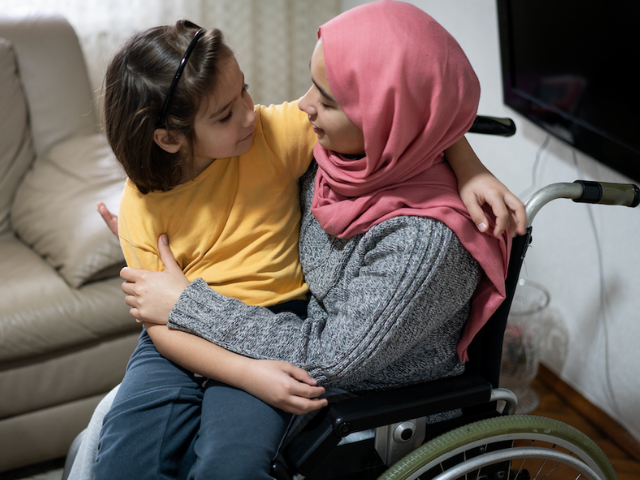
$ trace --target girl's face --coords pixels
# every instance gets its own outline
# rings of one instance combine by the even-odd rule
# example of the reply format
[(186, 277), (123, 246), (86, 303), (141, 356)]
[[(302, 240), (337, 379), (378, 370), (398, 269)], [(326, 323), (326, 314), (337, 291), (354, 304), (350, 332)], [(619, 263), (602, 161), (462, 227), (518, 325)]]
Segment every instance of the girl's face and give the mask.
[(235, 58), (231, 57), (223, 65), (221, 77), (215, 91), (207, 97), (196, 117), (194, 125), (196, 139), (194, 149), (196, 175), (200, 173), (217, 158), (228, 158), (244, 154), (251, 148), (256, 118), (253, 101), (244, 82), (244, 76), (239, 67)]
[(326, 73), (322, 40), (317, 41), (311, 60), (310, 67), (313, 84), (309, 90), (299, 102), (299, 108), (307, 114), (317, 136), (319, 144), (326, 149), (342, 154), (361, 155), (365, 154), (363, 133), (347, 116), (335, 99), (328, 82)]

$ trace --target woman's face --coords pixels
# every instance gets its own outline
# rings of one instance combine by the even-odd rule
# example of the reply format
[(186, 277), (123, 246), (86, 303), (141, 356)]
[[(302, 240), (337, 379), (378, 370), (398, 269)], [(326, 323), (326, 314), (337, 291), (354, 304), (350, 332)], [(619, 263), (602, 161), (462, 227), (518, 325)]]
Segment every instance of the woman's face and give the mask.
[(363, 133), (347, 116), (335, 99), (328, 82), (326, 73), (322, 40), (317, 41), (311, 60), (310, 67), (313, 84), (309, 90), (299, 102), (299, 108), (307, 114), (317, 136), (319, 144), (326, 149), (342, 154), (357, 155), (364, 155), (365, 153)]

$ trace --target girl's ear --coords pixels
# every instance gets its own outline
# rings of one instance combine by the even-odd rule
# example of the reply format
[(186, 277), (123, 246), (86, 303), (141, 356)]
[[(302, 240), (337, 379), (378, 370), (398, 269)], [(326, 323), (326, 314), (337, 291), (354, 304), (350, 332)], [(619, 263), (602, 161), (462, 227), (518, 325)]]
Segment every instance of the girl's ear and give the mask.
[(159, 128), (154, 131), (153, 139), (155, 143), (164, 150), (169, 153), (177, 153), (180, 149), (182, 147), (182, 143), (177, 139), (169, 134), (166, 129)]

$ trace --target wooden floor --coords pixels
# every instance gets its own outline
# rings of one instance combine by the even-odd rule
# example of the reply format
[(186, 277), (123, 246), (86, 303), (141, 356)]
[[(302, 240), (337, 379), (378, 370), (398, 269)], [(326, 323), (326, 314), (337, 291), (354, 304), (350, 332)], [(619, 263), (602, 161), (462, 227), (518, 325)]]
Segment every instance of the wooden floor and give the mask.
[[(589, 420), (575, 409), (575, 402), (570, 395), (565, 395), (566, 384), (564, 384), (565, 390), (556, 388), (559, 379), (543, 367), (533, 385), (536, 391), (540, 396), (540, 406), (531, 414), (559, 420), (578, 429), (592, 439), (605, 453), (613, 465), (619, 480), (640, 480), (640, 459), (634, 458), (640, 445), (624, 431), (608, 417), (602, 417), (602, 412), (595, 415), (587, 413), (591, 417)], [(600, 425), (609, 432), (605, 433), (595, 425)], [(579, 402), (586, 402), (582, 397)], [(590, 404), (592, 412), (595, 407)]]

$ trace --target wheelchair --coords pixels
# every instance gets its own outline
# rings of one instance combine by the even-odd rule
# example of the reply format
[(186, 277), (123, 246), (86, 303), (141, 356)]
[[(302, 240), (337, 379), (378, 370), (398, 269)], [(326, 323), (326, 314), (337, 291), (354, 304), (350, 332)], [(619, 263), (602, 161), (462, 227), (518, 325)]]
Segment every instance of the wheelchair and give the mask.
[[(474, 339), (469, 349), (469, 360), (462, 375), (385, 391), (363, 393), (333, 402), (319, 411), (302, 427), (293, 429), (283, 441), (272, 466), (272, 475), (278, 480), (361, 480), (378, 478), (382, 480), (448, 480), (455, 479), (512, 480), (583, 478), (591, 480), (616, 480), (617, 476), (605, 454), (588, 437), (572, 427), (552, 419), (514, 414), (518, 399), (508, 390), (499, 388), (502, 343), (509, 311), (527, 249), (532, 239), (532, 222), (540, 208), (552, 200), (566, 198), (579, 202), (636, 207), (640, 202), (640, 189), (634, 185), (610, 184), (586, 181), (548, 185), (535, 193), (526, 204), (527, 222), (526, 234), (513, 239), (506, 283), (506, 299)], [(469, 132), (508, 136), (516, 133), (513, 120), (478, 116)], [(79, 435), (70, 451), (63, 476), (65, 480), (81, 437)]]

